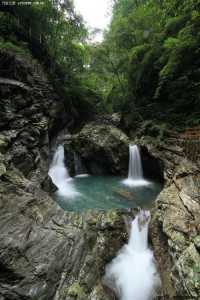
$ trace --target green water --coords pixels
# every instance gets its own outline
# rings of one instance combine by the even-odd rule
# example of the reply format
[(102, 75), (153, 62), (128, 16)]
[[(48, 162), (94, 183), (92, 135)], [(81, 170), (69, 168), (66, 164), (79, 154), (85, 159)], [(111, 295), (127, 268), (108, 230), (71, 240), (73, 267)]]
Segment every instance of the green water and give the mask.
[(75, 189), (79, 194), (74, 197), (68, 197), (60, 196), (57, 192), (55, 195), (55, 199), (64, 210), (69, 211), (78, 211), (78, 212), (90, 209), (99, 210), (104, 210), (126, 208), (133, 208), (139, 206), (143, 208), (150, 208), (154, 200), (161, 190), (162, 186), (160, 184), (153, 182), (147, 186), (129, 187), (125, 186), (122, 182), (123, 179), (119, 177), (109, 176), (90, 176), (83, 178), (74, 178), (70, 183)]

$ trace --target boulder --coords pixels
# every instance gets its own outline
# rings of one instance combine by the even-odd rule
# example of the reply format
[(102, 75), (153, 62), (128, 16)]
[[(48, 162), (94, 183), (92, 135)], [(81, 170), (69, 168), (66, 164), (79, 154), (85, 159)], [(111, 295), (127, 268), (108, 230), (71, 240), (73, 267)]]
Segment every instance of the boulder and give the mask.
[[(127, 174), (128, 168), (129, 146), (129, 140), (127, 136), (119, 129), (111, 125), (90, 123), (85, 125), (80, 132), (72, 137), (72, 147), (76, 153), (80, 156), (89, 173), (94, 174), (114, 174), (116, 175)], [(66, 147), (65, 147), (67, 152), (67, 145)]]
[(57, 188), (52, 181), (51, 177), (47, 175), (41, 185), (42, 189), (48, 193), (52, 194), (52, 193), (56, 192)]

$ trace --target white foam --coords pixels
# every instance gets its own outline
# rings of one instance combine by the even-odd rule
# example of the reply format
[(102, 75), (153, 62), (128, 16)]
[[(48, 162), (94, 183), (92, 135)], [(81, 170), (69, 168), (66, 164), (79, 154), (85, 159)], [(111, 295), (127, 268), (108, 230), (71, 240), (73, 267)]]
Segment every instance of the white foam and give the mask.
[(54, 155), (53, 160), (48, 173), (51, 178), (53, 183), (57, 186), (58, 189), (57, 194), (61, 195), (62, 196), (73, 198), (79, 195), (80, 194), (76, 191), (74, 186), (72, 182), (72, 178), (69, 176), (68, 171), (65, 165), (64, 160), (64, 148), (61, 144), (57, 149)]
[(157, 272), (154, 258), (153, 253), (148, 247), (148, 226), (150, 214), (149, 212), (141, 211), (136, 217), (132, 223), (131, 228), (131, 232), (128, 244), (123, 247), (120, 251), (116, 258), (106, 267), (106, 273), (104, 278), (104, 282), (116, 293), (117, 297), (121, 300), (152, 300), (155, 295), (156, 291), (161, 284), (159, 275)]
[(144, 179), (143, 174), (143, 172), (141, 158), (139, 149), (137, 145), (129, 145), (129, 165), (128, 178), (122, 181), (123, 184), (129, 186), (129, 187), (146, 186), (151, 184), (152, 183)]
[(132, 179), (128, 178), (122, 181), (123, 184), (128, 186), (130, 187), (145, 186), (149, 185), (152, 183), (148, 181), (143, 179)]
[(76, 175), (75, 178), (85, 178), (91, 176), (88, 174), (78, 174), (80, 175)]

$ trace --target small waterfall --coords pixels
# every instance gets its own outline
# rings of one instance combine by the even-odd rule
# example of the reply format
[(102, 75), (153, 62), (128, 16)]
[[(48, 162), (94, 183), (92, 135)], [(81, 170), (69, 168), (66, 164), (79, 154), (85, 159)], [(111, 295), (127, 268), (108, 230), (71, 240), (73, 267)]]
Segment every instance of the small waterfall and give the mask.
[(74, 187), (72, 183), (70, 182), (71, 178), (65, 165), (64, 160), (64, 148), (61, 144), (57, 149), (54, 155), (53, 160), (48, 173), (52, 180), (55, 185), (57, 186), (59, 195), (71, 197), (75, 196), (79, 193), (77, 192), (76, 192)]
[(128, 179), (124, 180), (124, 184), (131, 186), (147, 185), (149, 182), (143, 179), (143, 172), (141, 158), (139, 149), (137, 145), (129, 145), (129, 166)]
[(74, 177), (81, 178), (87, 177), (90, 175), (86, 173), (86, 169), (83, 164), (80, 156), (76, 153), (74, 153), (74, 160), (75, 172), (76, 176)]
[(132, 180), (139, 180), (143, 179), (143, 173), (141, 159), (140, 152), (137, 145), (130, 145), (129, 148), (129, 171), (128, 178)]
[(156, 268), (153, 252), (148, 247), (148, 226), (150, 218), (150, 213), (147, 211), (141, 211), (132, 222), (130, 237), (127, 245), (124, 246), (120, 251), (118, 255), (106, 268), (106, 273), (103, 280), (106, 285), (113, 290), (120, 300), (151, 300), (155, 297), (156, 291), (160, 288), (161, 284), (160, 278)]

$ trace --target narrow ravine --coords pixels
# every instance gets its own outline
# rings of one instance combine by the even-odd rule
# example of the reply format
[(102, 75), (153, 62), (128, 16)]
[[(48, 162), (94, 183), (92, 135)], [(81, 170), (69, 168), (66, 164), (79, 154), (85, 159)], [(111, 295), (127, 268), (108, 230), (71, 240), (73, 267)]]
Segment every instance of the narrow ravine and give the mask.
[(170, 300), (181, 299), (200, 300), (200, 295), (200, 100), (200, 23), (199, 0), (142, 1), (128, 0), (75, 0), (59, 1), (0, 1), (0, 300)]

